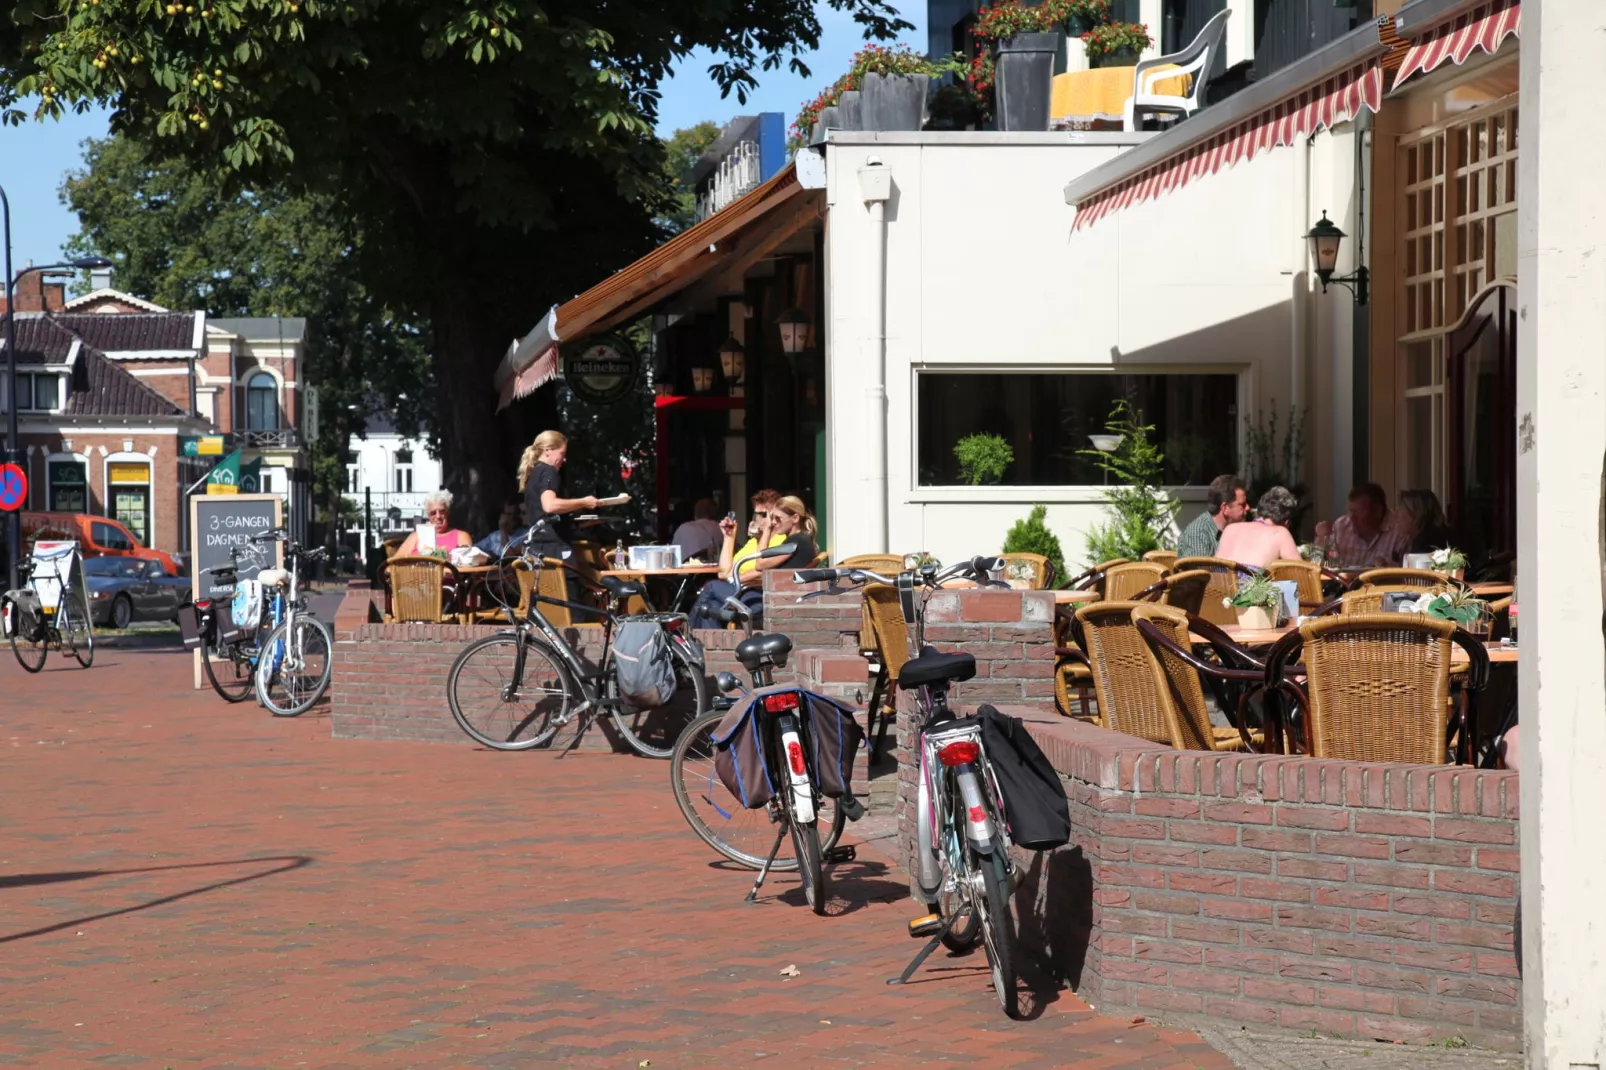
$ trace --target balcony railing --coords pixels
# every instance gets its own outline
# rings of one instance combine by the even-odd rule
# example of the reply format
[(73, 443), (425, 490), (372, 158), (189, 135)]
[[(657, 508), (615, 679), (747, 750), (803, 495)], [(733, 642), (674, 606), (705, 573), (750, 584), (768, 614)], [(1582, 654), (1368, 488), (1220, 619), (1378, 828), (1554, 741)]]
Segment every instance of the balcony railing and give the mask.
[(266, 448), (295, 449), (301, 445), (298, 432), (293, 427), (268, 430), (238, 430), (233, 434), (235, 448)]
[[(391, 522), (423, 519), (425, 492), (399, 492), (371, 490), (366, 497), (371, 505), (376, 523), (383, 525), (387, 520)], [(366, 499), (363, 491), (344, 491), (343, 497), (361, 509)]]

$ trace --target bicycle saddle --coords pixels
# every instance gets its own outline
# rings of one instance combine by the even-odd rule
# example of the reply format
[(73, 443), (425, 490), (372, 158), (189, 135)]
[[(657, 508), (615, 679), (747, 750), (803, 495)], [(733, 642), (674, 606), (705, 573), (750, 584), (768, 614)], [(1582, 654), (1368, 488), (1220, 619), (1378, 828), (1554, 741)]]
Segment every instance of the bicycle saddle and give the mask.
[(274, 568), (260, 570), (257, 577), (259, 583), (266, 587), (284, 586), (289, 584), (290, 575), (287, 570)]
[(785, 664), (792, 648), (792, 641), (784, 634), (763, 634), (753, 636), (741, 642), (735, 649), (735, 657), (750, 672), (766, 663), (777, 666)]
[(633, 595), (646, 595), (646, 588), (643, 583), (635, 581), (622, 581), (614, 577), (600, 576), (599, 581), (600, 585), (616, 598), (622, 600)]
[(917, 657), (906, 662), (898, 674), (898, 686), (907, 691), (923, 685), (969, 680), (976, 675), (975, 657), (967, 653), (940, 653), (928, 647)]

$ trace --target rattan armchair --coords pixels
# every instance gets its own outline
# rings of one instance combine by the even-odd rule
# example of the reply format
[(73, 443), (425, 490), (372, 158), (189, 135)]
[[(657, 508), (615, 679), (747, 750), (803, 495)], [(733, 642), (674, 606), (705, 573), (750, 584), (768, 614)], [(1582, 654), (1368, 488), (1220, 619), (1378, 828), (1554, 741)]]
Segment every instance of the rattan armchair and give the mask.
[(1127, 601), (1106, 601), (1083, 606), (1075, 615), (1091, 671), (1102, 726), (1109, 729), (1170, 746), (1173, 734), (1151, 669), (1148, 647), (1133, 619), (1133, 610), (1144, 604)]
[(1447, 587), (1427, 588), (1412, 585), (1390, 586), (1374, 585), (1345, 592), (1341, 596), (1326, 603), (1310, 615), (1323, 617), (1335, 615), (1347, 615), (1383, 613), (1391, 595), (1408, 595), (1415, 598), (1424, 594), (1442, 592)]
[[(1133, 619), (1150, 652), (1150, 667), (1163, 714), (1170, 728), (1172, 745), (1178, 749), (1218, 751), (1261, 750), (1264, 742), (1261, 733), (1247, 730), (1245, 716), (1253, 687), (1264, 680), (1263, 672), (1244, 668), (1234, 668), (1205, 660), (1193, 654), (1189, 615), (1176, 608), (1144, 604), (1131, 611)], [(1238, 726), (1216, 726), (1211, 723), (1202, 681), (1206, 677), (1237, 685), (1241, 692), (1237, 713)]]
[(885, 584), (870, 584), (862, 589), (862, 610), (866, 634), (861, 635), (860, 647), (871, 656), (878, 667), (867, 709), (866, 736), (870, 763), (874, 764), (884, 750), (888, 731), (896, 712), (896, 686), (899, 674), (910, 656), (908, 627), (904, 617), (897, 589)]
[(1162, 582), (1166, 574), (1165, 568), (1158, 564), (1146, 562), (1130, 562), (1112, 567), (1106, 571), (1103, 590), (1103, 600), (1114, 601), (1136, 601), (1157, 584)]
[(1032, 589), (1049, 589), (1056, 579), (1054, 567), (1046, 556), (1034, 553), (1015, 552), (999, 554), (1005, 565), (1005, 579), (1009, 577), (1012, 564), (1017, 567), (1026, 566), (1031, 570), (1030, 582)]
[(537, 570), (523, 558), (515, 558), (505, 564), (485, 581), (486, 594), (494, 604), (475, 613), (474, 620), (478, 623), (499, 623), (506, 620), (511, 612), (513, 624), (522, 621), (528, 616), (532, 595), (537, 583)]
[(1101, 562), (1075, 577), (1066, 584), (1067, 589), (1080, 590), (1097, 590), (1102, 598), (1105, 575), (1108, 570), (1116, 566), (1128, 563), (1129, 559), (1117, 558)]
[[(1413, 613), (1346, 614), (1309, 622), (1277, 643), (1266, 660), (1267, 683), (1294, 693), (1305, 712), (1302, 729), (1304, 748), (1312, 756), (1350, 760), (1444, 764), (1448, 759), (1451, 734), (1457, 736), (1463, 749), (1475, 733), (1475, 694), (1488, 682), (1489, 662), (1484, 646), (1452, 623)], [(1451, 716), (1452, 643), (1467, 652), (1468, 668), (1460, 680), (1465, 696), (1458, 711)], [(1303, 659), (1303, 685), (1292, 683), (1288, 666), (1296, 658)]]
[(1378, 568), (1361, 573), (1356, 580), (1357, 588), (1376, 586), (1396, 588), (1401, 587), (1442, 587), (1454, 579), (1447, 573), (1428, 570), (1399, 568)]
[(1144, 554), (1142, 559), (1146, 562), (1156, 563), (1169, 571), (1175, 564), (1179, 554), (1174, 550), (1153, 550)]
[(1133, 596), (1133, 601), (1154, 602), (1179, 608), (1191, 616), (1200, 616), (1203, 599), (1210, 583), (1211, 574), (1203, 569), (1169, 573), (1157, 583)]
[(391, 595), (391, 617), (394, 622), (440, 623), (456, 619), (452, 593), (462, 589), (458, 570), (445, 559), (431, 556), (400, 555), (389, 558), (383, 565), (385, 584)]
[(1205, 592), (1200, 615), (1209, 622), (1220, 625), (1236, 625), (1237, 617), (1235, 610), (1222, 604), (1224, 599), (1229, 599), (1238, 592), (1242, 580), (1257, 575), (1257, 570), (1232, 560), (1212, 557), (1178, 558), (1173, 571), (1205, 570), (1211, 574), (1211, 581)]
[(866, 570), (891, 579), (904, 570), (904, 556), (889, 554), (862, 554), (849, 557), (837, 563), (837, 568)]
[[(542, 599), (554, 599), (567, 602), (570, 598), (566, 577), (571, 571), (580, 577), (583, 586), (587, 586), (584, 575), (577, 569), (573, 569), (564, 561), (549, 557), (542, 557), (540, 569), (536, 570), (535, 590)], [(595, 614), (581, 612), (583, 617), (592, 619), (575, 620), (576, 612), (567, 606), (543, 600), (537, 603), (538, 612), (556, 628), (587, 627), (600, 627), (603, 623), (600, 610)]]
[(1307, 614), (1325, 604), (1323, 585), (1323, 569), (1319, 564), (1302, 560), (1282, 559), (1268, 563), (1265, 570), (1272, 582), (1293, 581), (1297, 587), (1297, 598), (1302, 611)]

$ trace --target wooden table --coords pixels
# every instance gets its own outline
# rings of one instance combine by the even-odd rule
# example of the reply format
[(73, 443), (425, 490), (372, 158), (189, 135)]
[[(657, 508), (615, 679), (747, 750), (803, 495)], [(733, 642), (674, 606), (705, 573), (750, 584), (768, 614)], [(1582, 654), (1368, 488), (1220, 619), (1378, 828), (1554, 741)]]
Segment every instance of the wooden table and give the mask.
[(666, 581), (679, 580), (668, 606), (670, 610), (678, 610), (687, 593), (689, 584), (697, 576), (710, 577), (717, 576), (722, 572), (717, 564), (687, 566), (671, 569), (612, 569), (599, 572), (600, 577), (619, 579), (623, 581), (637, 581), (646, 582), (656, 580)]
[(1073, 606), (1098, 601), (1099, 597), (1097, 590), (1080, 590), (1063, 589), (1054, 591), (1056, 606)]

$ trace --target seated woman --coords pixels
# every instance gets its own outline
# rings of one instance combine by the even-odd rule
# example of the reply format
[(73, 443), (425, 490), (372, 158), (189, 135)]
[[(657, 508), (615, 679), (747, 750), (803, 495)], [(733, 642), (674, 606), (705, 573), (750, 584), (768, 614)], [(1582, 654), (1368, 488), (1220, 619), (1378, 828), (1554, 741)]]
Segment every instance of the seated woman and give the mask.
[(1403, 490), (1398, 497), (1398, 511), (1402, 516), (1404, 531), (1409, 534), (1410, 541), (1406, 553), (1430, 553), (1435, 550), (1447, 547), (1451, 544), (1451, 535), (1439, 499), (1431, 489)]
[(1215, 556), (1260, 569), (1272, 561), (1281, 559), (1296, 560), (1300, 557), (1297, 545), (1286, 525), (1292, 517), (1296, 502), (1294, 494), (1280, 486), (1268, 489), (1258, 501), (1252, 522), (1229, 525), (1222, 533)]
[(447, 557), (452, 549), (473, 546), (473, 539), (467, 532), (450, 527), (449, 513), (453, 498), (450, 492), (443, 488), (425, 495), (425, 513), (429, 534), (425, 539), (434, 545), (420, 544), (420, 531), (410, 533), (397, 549), (396, 556), (422, 555), (427, 556)]
[(761, 622), (763, 606), (763, 572), (776, 568), (797, 569), (809, 567), (818, 553), (813, 539), (817, 532), (817, 523), (800, 498), (785, 495), (759, 519), (758, 530), (739, 550), (735, 548), (736, 521), (727, 518), (720, 523), (723, 538), (719, 564), (722, 572), (729, 572), (734, 562), (757, 552), (760, 546), (769, 549), (784, 545), (792, 550), (787, 556), (747, 562), (742, 567), (738, 585), (724, 580), (714, 580), (705, 585), (691, 611), (692, 628), (720, 628), (723, 624), (719, 612), (726, 599), (735, 594), (751, 612), (755, 626)]

